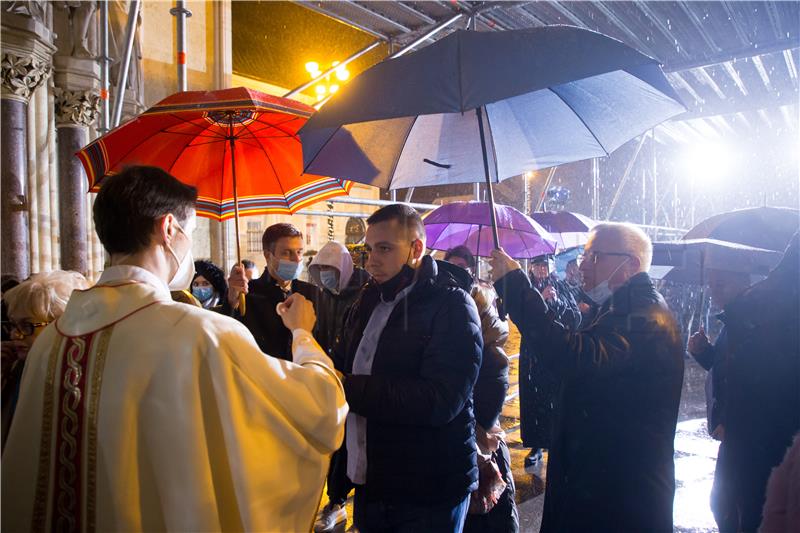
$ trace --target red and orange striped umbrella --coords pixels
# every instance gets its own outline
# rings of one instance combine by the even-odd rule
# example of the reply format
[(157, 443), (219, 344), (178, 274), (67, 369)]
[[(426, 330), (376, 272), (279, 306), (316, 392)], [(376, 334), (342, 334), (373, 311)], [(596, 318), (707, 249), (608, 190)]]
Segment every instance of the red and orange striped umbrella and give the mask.
[(131, 165), (148, 165), (162, 168), (183, 182), (198, 187), (197, 215), (222, 220), (240, 215), (291, 214), (308, 205), (331, 197), (348, 194), (353, 182), (302, 173), (302, 149), (297, 133), (314, 111), (312, 107), (293, 100), (267, 95), (244, 87), (208, 92), (181, 92), (166, 98), (134, 119), (89, 144), (77, 154), (86, 170), (91, 192), (99, 189), (105, 176), (112, 175)]

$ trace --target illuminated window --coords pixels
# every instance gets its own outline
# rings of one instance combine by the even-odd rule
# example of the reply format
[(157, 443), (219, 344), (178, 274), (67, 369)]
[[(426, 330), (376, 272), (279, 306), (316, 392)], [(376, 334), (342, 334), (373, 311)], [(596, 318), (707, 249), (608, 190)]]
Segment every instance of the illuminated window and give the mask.
[(262, 226), (260, 221), (247, 221), (247, 248), (248, 252), (253, 253), (262, 252)]

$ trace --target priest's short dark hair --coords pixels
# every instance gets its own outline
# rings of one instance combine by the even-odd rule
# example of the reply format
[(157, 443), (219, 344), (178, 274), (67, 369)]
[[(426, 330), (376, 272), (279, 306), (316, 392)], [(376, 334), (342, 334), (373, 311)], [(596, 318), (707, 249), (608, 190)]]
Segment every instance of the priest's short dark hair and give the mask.
[(195, 207), (197, 192), (195, 187), (184, 184), (162, 169), (148, 166), (130, 166), (118, 174), (104, 178), (93, 208), (93, 216), (98, 237), (109, 254), (133, 254), (139, 252), (149, 246), (159, 219), (169, 214), (175, 216), (179, 223), (184, 226)]

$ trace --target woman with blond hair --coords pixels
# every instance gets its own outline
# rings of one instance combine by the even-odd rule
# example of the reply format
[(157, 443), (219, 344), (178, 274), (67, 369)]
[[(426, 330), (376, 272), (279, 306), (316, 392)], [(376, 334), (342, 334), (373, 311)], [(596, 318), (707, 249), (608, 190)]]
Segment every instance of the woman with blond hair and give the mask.
[(57, 270), (51, 272), (35, 274), (15, 287), (3, 293), (3, 301), (7, 307), (11, 340), (2, 342), (2, 443), (4, 447), (16, 404), (23, 368), (28, 351), (37, 337), (46, 326), (61, 316), (73, 291), (89, 288), (89, 283), (83, 275), (77, 272)]

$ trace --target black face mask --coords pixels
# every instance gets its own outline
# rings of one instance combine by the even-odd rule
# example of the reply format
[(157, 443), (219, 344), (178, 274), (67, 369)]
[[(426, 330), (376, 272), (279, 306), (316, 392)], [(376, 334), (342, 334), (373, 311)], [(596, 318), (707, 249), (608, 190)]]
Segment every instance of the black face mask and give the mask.
[(379, 288), (381, 292), (382, 298), (386, 301), (390, 301), (394, 299), (398, 293), (408, 286), (413, 281), (415, 273), (415, 270), (406, 263), (401, 269), (399, 273), (392, 278), (383, 283), (379, 284)]
[(412, 282), (416, 271), (408, 265), (413, 251), (413, 240), (406, 262), (401, 269), (399, 273), (392, 278), (383, 283), (378, 284), (383, 298), (384, 300), (389, 301), (393, 300), (395, 296)]

